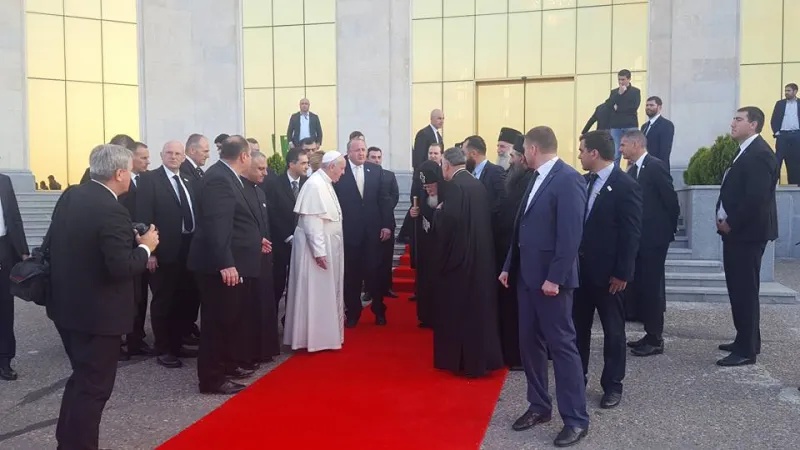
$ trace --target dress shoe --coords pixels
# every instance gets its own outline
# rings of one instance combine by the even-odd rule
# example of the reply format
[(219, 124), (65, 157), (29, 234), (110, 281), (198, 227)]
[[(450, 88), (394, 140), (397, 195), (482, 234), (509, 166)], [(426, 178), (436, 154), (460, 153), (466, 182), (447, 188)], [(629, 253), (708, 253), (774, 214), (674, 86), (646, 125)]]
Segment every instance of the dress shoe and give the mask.
[(199, 338), (200, 336), (200, 330), (197, 324), (193, 322), (192, 327), (191, 336)]
[(375, 320), (376, 325), (380, 326), (384, 326), (387, 324), (386, 317), (382, 315), (377, 317), (376, 318), (376, 322)]
[(130, 359), (130, 356), (128, 352), (126, 350), (122, 349), (120, 349), (120, 354), (118, 358), (118, 361), (122, 362), (131, 360)]
[(240, 367), (245, 370), (251, 371), (255, 371), (259, 369), (260, 368), (260, 364), (256, 362), (252, 362), (254, 363), (240, 363), (239, 366)]
[(358, 322), (350, 320), (346, 320), (345, 323), (345, 327), (351, 329), (356, 327)]
[(643, 357), (656, 355), (663, 354), (664, 350), (663, 344), (659, 346), (655, 346), (650, 344), (645, 344), (631, 349), (631, 354), (635, 356)]
[(427, 329), (431, 329), (432, 327), (432, 326), (426, 323), (422, 322), (421, 321), (418, 325), (419, 328)]
[(554, 445), (557, 447), (568, 447), (576, 444), (588, 434), (588, 428), (583, 428), (565, 425), (554, 441)]
[(221, 385), (215, 388), (208, 389), (201, 386), (199, 391), (204, 394), (213, 394), (232, 395), (242, 391), (247, 387), (244, 385), (227, 380)]
[(413, 301), (412, 302), (417, 300), (417, 296), (418, 295), (414, 294), (409, 297), (409, 301)]
[(13, 368), (12, 369), (9, 362), (4, 364), (0, 365), (0, 379), (8, 381), (13, 381), (18, 379), (18, 375)]
[(511, 365), (513, 366), (509, 366), (509, 370), (512, 371), (521, 372), (519, 371), (524, 371), (524, 367), (521, 365)]
[(628, 341), (626, 345), (630, 348), (635, 348), (640, 347), (646, 344), (647, 343), (646, 338), (647, 337), (642, 337), (641, 339), (634, 341)]
[(735, 347), (734, 343), (728, 343), (726, 344), (720, 344), (718, 347), (719, 350), (723, 351), (730, 352), (734, 351)]
[(197, 358), (199, 353), (198, 350), (184, 347), (183, 347), (178, 350), (176, 357), (177, 356), (183, 358)]
[(523, 431), (531, 428), (538, 424), (546, 423), (551, 420), (551, 416), (538, 413), (528, 410), (520, 417), (513, 423), (512, 428), (515, 431)]
[(178, 358), (178, 357), (172, 354), (164, 354), (157, 357), (156, 360), (158, 364), (167, 368), (173, 369), (174, 368), (179, 368), (183, 366), (183, 364)]
[(200, 342), (200, 338), (192, 335), (187, 335), (189, 336), (185, 336), (182, 338), (182, 342), (184, 345), (193, 346), (198, 346)]
[(398, 298), (398, 295), (392, 290), (388, 290), (386, 294), (384, 294), (388, 297), (393, 298)]
[(152, 347), (147, 344), (143, 342), (135, 346), (128, 345), (128, 354), (131, 356), (149, 356), (153, 355), (154, 351)]
[(622, 392), (608, 392), (603, 395), (600, 402), (600, 407), (603, 409), (611, 409), (617, 407), (621, 401), (622, 396)]
[(250, 370), (244, 369), (240, 367), (236, 367), (235, 369), (227, 371), (225, 376), (229, 379), (237, 379), (235, 380), (244, 379), (249, 377), (254, 374), (254, 370)]
[(756, 358), (748, 358), (737, 355), (735, 353), (731, 353), (731, 354), (717, 361), (716, 364), (723, 367), (731, 367), (747, 365), (752, 365), (756, 363)]

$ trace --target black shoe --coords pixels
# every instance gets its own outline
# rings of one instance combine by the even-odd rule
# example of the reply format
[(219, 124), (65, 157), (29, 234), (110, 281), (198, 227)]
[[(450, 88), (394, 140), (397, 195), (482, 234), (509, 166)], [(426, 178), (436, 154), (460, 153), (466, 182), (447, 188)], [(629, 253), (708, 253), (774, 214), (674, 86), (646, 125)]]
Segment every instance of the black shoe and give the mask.
[(414, 294), (409, 297), (409, 301), (413, 301), (412, 302), (417, 300), (417, 296), (418, 295)]
[(531, 428), (538, 424), (546, 423), (551, 420), (551, 416), (533, 412), (528, 410), (520, 417), (513, 423), (512, 428), (515, 431), (523, 431)]
[(126, 350), (122, 349), (120, 349), (120, 354), (118, 358), (118, 361), (122, 362), (126, 361), (128, 361), (131, 359), (129, 354)]
[(133, 356), (152, 356), (154, 353), (154, 349), (144, 342), (142, 342), (136, 345), (128, 345), (128, 355)]
[(524, 371), (524, 367), (521, 365), (511, 365), (513, 366), (509, 366), (509, 370), (512, 371)]
[(609, 392), (604, 394), (600, 402), (600, 407), (603, 409), (611, 409), (617, 407), (621, 401), (622, 396), (622, 392)]
[(183, 358), (197, 358), (198, 356), (199, 351), (195, 349), (190, 349), (185, 347), (181, 347), (177, 352), (176, 356)]
[(385, 296), (392, 298), (398, 298), (398, 295), (392, 290), (388, 290)]
[(175, 368), (179, 368), (183, 366), (183, 363), (179, 360), (177, 356), (169, 353), (160, 355), (156, 358), (156, 362), (160, 365), (171, 369)]
[(227, 380), (221, 385), (215, 388), (206, 389), (201, 386), (199, 391), (204, 394), (213, 394), (232, 395), (242, 391), (246, 388), (246, 386), (238, 383)]
[(658, 346), (654, 346), (649, 344), (645, 344), (631, 349), (631, 354), (635, 356), (643, 357), (656, 355), (663, 354), (664, 350), (663, 344)]
[(18, 375), (12, 367), (11, 369), (10, 363), (5, 363), (0, 366), (0, 379), (8, 381), (13, 381), (18, 379)]
[(422, 322), (421, 321), (418, 325), (419, 328), (427, 329), (431, 329), (432, 327), (432, 326), (426, 323)]
[(199, 339), (200, 337), (200, 330), (197, 324), (193, 322), (192, 327), (191, 336), (195, 337)]
[(756, 363), (756, 357), (748, 358), (740, 356), (732, 352), (731, 354), (717, 361), (716, 364), (723, 367), (732, 367), (748, 365), (752, 365)]
[(381, 326), (385, 326), (387, 323), (385, 315), (381, 315), (381, 316), (376, 317), (376, 322), (375, 320), (376, 325)]
[(240, 363), (239, 366), (240, 367), (245, 370), (251, 371), (255, 371), (259, 369), (261, 365), (257, 362), (252, 362), (254, 363)]
[(727, 344), (720, 344), (718, 347), (719, 350), (729, 352), (733, 352), (735, 348), (735, 347), (734, 343), (729, 343)]
[(554, 445), (557, 447), (568, 447), (576, 444), (588, 434), (588, 427), (584, 428), (568, 426), (565, 425), (554, 441)]
[(346, 319), (345, 326), (347, 328), (355, 328), (357, 325), (357, 321), (347, 320)]
[(361, 298), (361, 300), (362, 304), (369, 303), (372, 301), (371, 296), (367, 294), (363, 294)]
[(626, 345), (630, 348), (635, 348), (640, 347), (646, 344), (647, 343), (646, 336), (638, 340), (634, 341), (628, 341)]
[(189, 336), (185, 336), (182, 338), (182, 342), (184, 345), (193, 346), (198, 346), (200, 342), (200, 338), (193, 335), (187, 335)]
[(235, 369), (227, 371), (225, 376), (229, 379), (244, 379), (249, 377), (254, 374), (254, 370), (248, 370), (240, 367), (236, 367)]

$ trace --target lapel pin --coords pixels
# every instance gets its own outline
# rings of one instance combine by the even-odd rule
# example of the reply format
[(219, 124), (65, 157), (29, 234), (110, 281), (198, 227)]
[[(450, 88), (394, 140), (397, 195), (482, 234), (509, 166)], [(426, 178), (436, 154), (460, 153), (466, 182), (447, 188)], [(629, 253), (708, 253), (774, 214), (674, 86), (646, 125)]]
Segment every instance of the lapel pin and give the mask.
[(606, 186), (606, 189), (610, 192), (612, 191), (612, 187), (610, 186)]
[(262, 207), (266, 208), (267, 207), (266, 203), (262, 203)]

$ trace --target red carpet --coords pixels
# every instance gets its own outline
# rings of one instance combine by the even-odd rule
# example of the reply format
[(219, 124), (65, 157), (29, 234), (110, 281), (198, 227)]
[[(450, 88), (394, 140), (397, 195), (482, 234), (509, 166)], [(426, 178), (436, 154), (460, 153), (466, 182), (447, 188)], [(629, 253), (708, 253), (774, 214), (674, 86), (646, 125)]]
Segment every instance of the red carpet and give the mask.
[(225, 404), (161, 446), (165, 450), (184, 449), (368, 449), (373, 450), (478, 449), (505, 380), (505, 371), (484, 379), (468, 380), (432, 368), (432, 332), (417, 328), (415, 306), (404, 294), (398, 300), (388, 299), (388, 326), (374, 326), (374, 316), (366, 309), (358, 328), (346, 331), (343, 351), (312, 354), (298, 353)]
[(393, 290), (397, 293), (406, 293), (410, 294), (415, 292), (415, 270), (410, 267), (410, 250), (408, 245), (406, 245), (406, 249), (404, 254), (400, 258), (398, 267), (394, 268), (393, 273)]

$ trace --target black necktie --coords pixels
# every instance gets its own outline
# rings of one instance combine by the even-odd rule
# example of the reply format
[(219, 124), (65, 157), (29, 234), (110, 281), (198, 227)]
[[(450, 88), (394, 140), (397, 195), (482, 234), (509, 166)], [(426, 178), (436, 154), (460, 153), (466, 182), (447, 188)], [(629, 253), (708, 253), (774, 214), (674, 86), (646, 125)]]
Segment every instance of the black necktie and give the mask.
[(298, 196), (299, 190), (299, 184), (297, 180), (291, 182), (292, 192), (295, 199), (296, 200)]
[(647, 135), (648, 132), (650, 127), (651, 127), (652, 122), (648, 121), (645, 126), (644, 131), (643, 129), (643, 134)]
[(193, 232), (194, 225), (191, 210), (189, 203), (188, 197), (181, 183), (178, 175), (174, 175), (173, 178), (177, 184), (177, 187), (179, 195), (180, 203), (184, 229), (188, 232)]
[(638, 173), (639, 171), (638, 164), (633, 164), (630, 168), (629, 167), (628, 174), (635, 179), (638, 179)]
[(592, 189), (594, 184), (598, 178), (598, 175), (595, 173), (590, 173), (588, 177), (587, 188), (587, 199), (585, 207), (585, 212), (584, 217), (586, 217), (589, 211), (589, 200), (592, 194)]
[(197, 173), (200, 178), (202, 178), (204, 176), (204, 172), (202, 168), (198, 167), (197, 166), (196, 171)]

